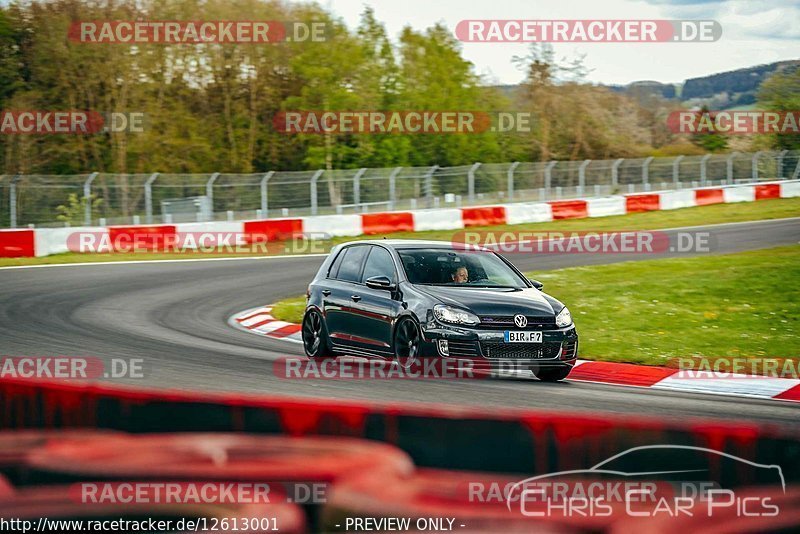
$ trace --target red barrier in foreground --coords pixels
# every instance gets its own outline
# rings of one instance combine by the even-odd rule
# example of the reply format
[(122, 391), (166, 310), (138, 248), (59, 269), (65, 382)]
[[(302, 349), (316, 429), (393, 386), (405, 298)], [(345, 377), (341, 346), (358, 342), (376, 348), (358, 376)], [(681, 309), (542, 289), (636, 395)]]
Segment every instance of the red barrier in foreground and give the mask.
[(115, 432), (83, 429), (69, 429), (65, 430), (32, 430), (6, 431), (0, 432), (0, 472), (16, 484), (25, 483), (28, 475), (27, 469), (23, 467), (31, 453), (35, 450), (52, 442), (64, 444), (69, 443), (76, 443), (81, 444), (99, 438), (104, 438), (120, 434)]
[(10, 497), (14, 492), (14, 490), (9, 482), (2, 476), (0, 476), (0, 500)]
[(223, 433), (137, 434), (116, 434), (95, 438), (91, 441), (53, 442), (34, 450), (25, 460), (25, 466), (38, 473), (71, 480), (203, 480), (277, 482), (333, 482), (353, 472), (382, 473), (395, 476), (409, 473), (414, 469), (411, 459), (397, 448), (381, 443), (338, 437), (294, 437)]
[(673, 444), (708, 447), (762, 463), (783, 465), (786, 481), (800, 481), (800, 463), (795, 461), (800, 434), (796, 429), (756, 424), (751, 422), (724, 422), (687, 418), (677, 420), (597, 413), (579, 415), (557, 411), (461, 408), (411, 404), (354, 402), (330, 400), (319, 401), (281, 397), (143, 390), (106, 385), (6, 379), (0, 382), (0, 425), (1, 429), (81, 427), (107, 428), (135, 432), (211, 432), (232, 431), (296, 436), (321, 435), (367, 438), (392, 444), (407, 452), (418, 466), (498, 472), (543, 473), (568, 469), (584, 469), (628, 448), (651, 444)]

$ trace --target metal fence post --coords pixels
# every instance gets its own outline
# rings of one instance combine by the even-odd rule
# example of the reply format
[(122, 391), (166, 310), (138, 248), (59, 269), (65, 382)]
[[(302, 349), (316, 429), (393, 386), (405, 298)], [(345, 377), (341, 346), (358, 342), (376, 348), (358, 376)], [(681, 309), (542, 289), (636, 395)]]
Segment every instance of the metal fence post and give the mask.
[(782, 178), (783, 176), (783, 163), (785, 155), (789, 152), (788, 150), (784, 150), (779, 153), (778, 157), (777, 168), (777, 178)]
[(261, 207), (262, 217), (269, 218), (268, 213), (268, 182), (273, 175), (274, 175), (274, 171), (268, 171), (262, 178), (260, 182), (261, 203)]
[(655, 157), (651, 156), (647, 158), (643, 161), (642, 176), (642, 183), (647, 191), (649, 184), (649, 167), (654, 158)]
[(356, 173), (353, 178), (353, 204), (360, 204), (360, 180), (361, 178), (367, 170), (367, 168), (360, 168)]
[(152, 193), (152, 186), (153, 182), (158, 178), (159, 173), (153, 173), (147, 180), (144, 185), (145, 202), (146, 218), (146, 224), (153, 224), (153, 216)]
[(87, 226), (91, 226), (92, 216), (91, 187), (92, 183), (98, 175), (98, 172), (93, 172), (87, 179), (84, 183), (83, 188), (83, 193), (85, 204), (84, 224)]
[(759, 156), (764, 152), (762, 151), (758, 151), (753, 154), (752, 159), (752, 181), (758, 181), (758, 174), (759, 176), (758, 167), (758, 160)]
[(544, 175), (544, 182), (545, 180), (544, 186), (547, 193), (547, 198), (550, 198), (550, 193), (552, 182), (552, 171), (553, 167), (557, 164), (557, 161), (550, 161), (545, 168)]
[(311, 179), (310, 186), (310, 192), (311, 214), (315, 216), (318, 212), (318, 197), (317, 182), (324, 172), (324, 169), (320, 169), (315, 172)]
[(476, 170), (480, 167), (481, 163), (476, 161), (470, 168), (468, 172), (468, 199), (470, 202), (474, 202), (475, 192), (475, 174)]
[(707, 178), (707, 162), (710, 158), (712, 154), (706, 154), (701, 158), (700, 165), (700, 182), (701, 186), (706, 184)]
[(619, 182), (619, 168), (624, 161), (624, 158), (619, 158), (613, 163), (612, 168), (611, 182), (612, 188), (618, 187)]
[(593, 161), (588, 159), (583, 161), (579, 168), (579, 183), (578, 187), (579, 191), (578, 195), (583, 195), (585, 187), (586, 182), (585, 177), (585, 171), (586, 167)]
[(16, 183), (22, 178), (21, 175), (15, 175), (12, 179), (9, 185), (9, 202), (10, 224), (10, 228), (17, 228), (17, 206)]
[(433, 165), (426, 174), (424, 178), (425, 178), (424, 187), (425, 191), (424, 192), (426, 200), (426, 207), (428, 208), (432, 207), (433, 188), (432, 183), (432, 179), (433, 175), (439, 167), (438, 165)]
[(726, 158), (727, 170), (727, 182), (730, 186), (734, 181), (733, 174), (733, 161), (735, 157), (740, 153), (734, 151)]
[(220, 172), (214, 172), (206, 183), (206, 195), (209, 199), (209, 201), (211, 212), (211, 217), (213, 221), (214, 215), (213, 190), (213, 185), (220, 175)]
[(676, 157), (673, 163), (673, 167), (672, 171), (673, 177), (673, 183), (677, 186), (680, 182), (680, 163), (685, 157), (684, 155), (680, 155)]
[(391, 173), (389, 177), (389, 206), (390, 210), (394, 209), (396, 201), (396, 179), (400, 172), (402, 171), (403, 167), (396, 167)]
[(517, 161), (512, 163), (509, 168), (507, 172), (507, 195), (509, 201), (513, 200), (514, 190), (514, 172), (517, 166), (521, 163)]

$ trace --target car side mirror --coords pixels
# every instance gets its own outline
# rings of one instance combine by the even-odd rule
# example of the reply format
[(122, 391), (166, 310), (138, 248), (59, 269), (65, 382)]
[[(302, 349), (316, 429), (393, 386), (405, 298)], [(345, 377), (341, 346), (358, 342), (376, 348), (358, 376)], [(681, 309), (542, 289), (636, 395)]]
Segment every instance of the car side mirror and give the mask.
[(533, 279), (529, 279), (529, 281), (533, 286), (533, 287), (541, 291), (543, 288), (543, 283), (537, 280)]
[(368, 288), (380, 290), (387, 290), (392, 291), (396, 289), (396, 285), (386, 276), (375, 276), (367, 279), (365, 283)]

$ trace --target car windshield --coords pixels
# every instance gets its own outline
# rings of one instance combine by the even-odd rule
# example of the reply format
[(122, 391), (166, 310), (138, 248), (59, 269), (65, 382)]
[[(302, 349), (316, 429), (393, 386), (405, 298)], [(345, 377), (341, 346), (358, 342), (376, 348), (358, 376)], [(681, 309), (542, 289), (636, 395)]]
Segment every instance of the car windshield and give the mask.
[(476, 287), (496, 287), (523, 288), (527, 286), (524, 280), (503, 260), (493, 252), (438, 249), (400, 249), (398, 253), (409, 281), (414, 284), (445, 286)]

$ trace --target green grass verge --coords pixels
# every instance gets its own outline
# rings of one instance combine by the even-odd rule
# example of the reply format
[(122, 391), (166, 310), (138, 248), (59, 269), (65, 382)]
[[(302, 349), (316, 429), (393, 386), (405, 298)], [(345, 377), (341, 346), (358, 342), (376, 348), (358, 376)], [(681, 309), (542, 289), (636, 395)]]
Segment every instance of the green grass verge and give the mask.
[[(564, 269), (529, 275), (545, 283), (545, 290), (569, 306), (581, 337), (580, 358), (666, 366), (674, 358), (700, 356), (713, 360), (720, 357), (737, 358), (770, 357), (790, 359), (800, 359), (800, 285), (800, 245), (748, 252), (679, 259), (663, 259)], [(301, 322), (305, 298), (300, 296), (279, 302), (272, 311), (277, 319), (294, 322)]]
[[(788, 198), (746, 203), (723, 204), (666, 211), (659, 211), (607, 217), (565, 220), (542, 223), (477, 227), (469, 228), (475, 231), (602, 231), (649, 230), (722, 223), (786, 218), (800, 216), (800, 198)], [(158, 260), (176, 260), (213, 257), (218, 258), (264, 256), (263, 251), (252, 254), (152, 253), (117, 253), (95, 254), (68, 253), (36, 258), (0, 258), (0, 266), (35, 265), (95, 262)], [(383, 237), (440, 240), (450, 241), (458, 230), (406, 232), (355, 237), (338, 237), (331, 240), (311, 244), (303, 243), (299, 250), (295, 250), (291, 242), (270, 244), (269, 249), (270, 254), (290, 254), (327, 251), (334, 245), (344, 242), (363, 239), (374, 239)]]
[(271, 314), (277, 319), (294, 323), (301, 323), (304, 313), (306, 305), (306, 296), (298, 296), (300, 297), (295, 297), (284, 299), (274, 304)]

